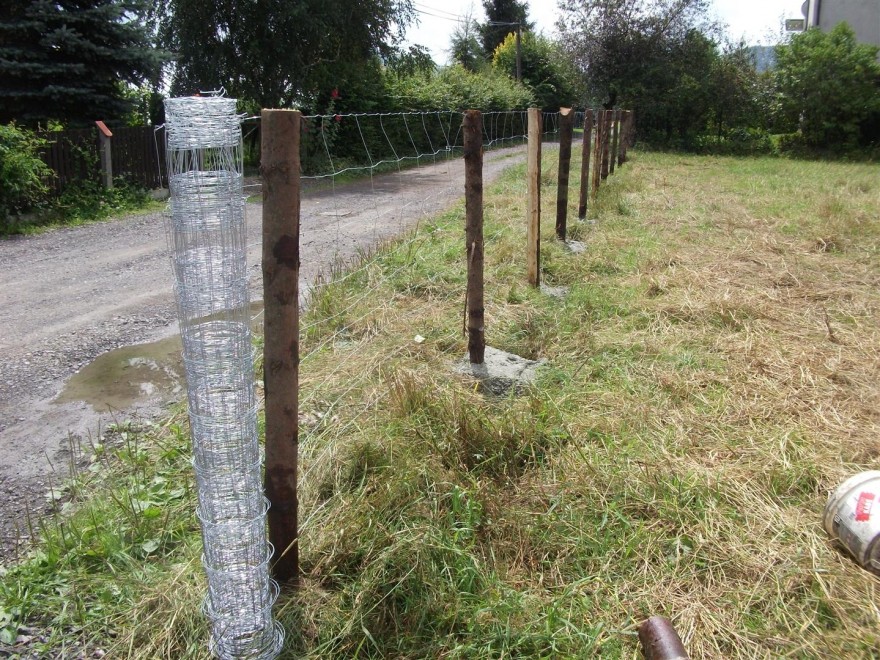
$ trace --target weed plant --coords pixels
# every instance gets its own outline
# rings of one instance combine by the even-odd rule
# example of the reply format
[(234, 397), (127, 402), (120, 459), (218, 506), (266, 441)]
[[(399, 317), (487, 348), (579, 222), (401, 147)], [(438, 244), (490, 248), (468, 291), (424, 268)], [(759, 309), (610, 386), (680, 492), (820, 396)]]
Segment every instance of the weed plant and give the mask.
[[(524, 285), (525, 178), (522, 166), (510, 169), (486, 194), (486, 337), (491, 346), (547, 361), (535, 386), (520, 397), (487, 398), (449, 366), (467, 352), (462, 330), (465, 272), (462, 206), (441, 215), (317, 290), (302, 325), (300, 473), (302, 588), (284, 592), (276, 612), (288, 631), (284, 658), (638, 657), (637, 625), (651, 614), (671, 617), (693, 657), (871, 657), (878, 651), (876, 579), (828, 540), (819, 522), (827, 494), (848, 475), (876, 466), (880, 295), (877, 291), (880, 185), (873, 167), (863, 165), (636, 153), (601, 189), (587, 223), (576, 223), (572, 198), (569, 234), (589, 247), (577, 256), (552, 239), (552, 222), (544, 221), (542, 256), (544, 281), (570, 290), (563, 301)], [(7, 568), (0, 587), (0, 614), (8, 643), (22, 624), (49, 630), (46, 648), (101, 647), (119, 658), (206, 657), (207, 628), (198, 611), (203, 588), (184, 421), (178, 416), (138, 436), (137, 448), (95, 449), (96, 476), (82, 475), (62, 498), (70, 510), (43, 522), (41, 538), (27, 560)], [(545, 155), (544, 219), (555, 217), (553, 151)]]

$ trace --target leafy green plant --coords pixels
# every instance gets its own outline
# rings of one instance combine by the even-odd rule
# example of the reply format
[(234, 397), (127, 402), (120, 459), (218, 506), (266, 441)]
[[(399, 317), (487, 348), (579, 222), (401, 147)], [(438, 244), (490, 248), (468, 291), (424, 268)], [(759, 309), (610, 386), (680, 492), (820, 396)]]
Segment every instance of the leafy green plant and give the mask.
[(439, 109), (462, 110), (470, 108), (485, 110), (500, 110), (526, 108), (534, 102), (533, 94), (527, 87), (516, 82), (505, 75), (499, 75), (491, 71), (470, 72), (461, 65), (457, 64), (445, 68), (437, 73), (430, 73), (389, 80), (389, 95), (399, 99), (402, 108), (416, 110), (430, 110)]
[[(583, 95), (579, 76), (569, 57), (565, 55), (558, 44), (543, 36), (526, 33), (521, 39), (521, 68), (523, 84), (531, 90), (537, 105), (547, 110), (555, 110), (561, 107), (574, 105)], [(517, 56), (516, 35), (511, 32), (495, 50), (492, 62), (493, 68), (497, 73), (515, 78)]]
[(700, 153), (723, 155), (750, 156), (759, 155), (775, 155), (777, 151), (770, 134), (760, 129), (739, 127), (731, 130), (722, 136), (707, 135), (698, 137), (694, 145), (694, 150)]
[(107, 218), (114, 214), (141, 208), (149, 202), (149, 196), (144, 189), (134, 186), (122, 178), (115, 180), (113, 189), (104, 188), (100, 183), (92, 181), (84, 181), (66, 189), (53, 205), (52, 215), (62, 224), (78, 224)]
[(880, 114), (880, 63), (876, 60), (880, 47), (857, 43), (853, 30), (846, 23), (841, 23), (828, 32), (813, 29), (793, 37), (790, 44), (778, 46), (776, 50), (777, 64), (776, 83), (780, 101), (780, 110), (791, 126), (799, 126), (805, 144), (810, 147), (844, 151), (864, 144), (862, 133), (867, 124), (877, 121)]
[(46, 145), (46, 141), (27, 129), (21, 128), (12, 123), (0, 126), (0, 233), (5, 233), (11, 222), (9, 216), (41, 207), (46, 203), (46, 195), (48, 191), (45, 180), (51, 176), (52, 172), (39, 157), (39, 150)]

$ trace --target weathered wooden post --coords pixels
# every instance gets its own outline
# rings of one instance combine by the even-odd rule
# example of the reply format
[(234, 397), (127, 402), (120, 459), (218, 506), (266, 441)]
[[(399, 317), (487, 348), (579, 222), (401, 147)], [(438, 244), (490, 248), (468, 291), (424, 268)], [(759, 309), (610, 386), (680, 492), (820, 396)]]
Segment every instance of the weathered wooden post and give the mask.
[(589, 176), (592, 132), (593, 128), (593, 112), (590, 108), (585, 111), (584, 124), (584, 129), (582, 147), (582, 158), (580, 178), (580, 188), (578, 217), (583, 220), (586, 217), (588, 205), (589, 187)]
[(618, 158), (620, 139), (621, 115), (620, 110), (614, 110), (612, 116), (612, 123), (613, 133), (610, 158), (610, 174), (614, 173)]
[(623, 162), (628, 162), (628, 150), (634, 143), (634, 112), (630, 110), (626, 112), (626, 117), (624, 133), (624, 141)]
[(527, 273), (528, 283), (534, 287), (540, 287), (540, 209), (541, 167), (542, 116), (540, 108), (528, 108), (528, 155), (527, 159), (528, 195), (527, 228)]
[(480, 364), (484, 363), (485, 345), (484, 322), (484, 280), (483, 193), (482, 171), (483, 162), (482, 115), (478, 110), (469, 110), (465, 112), (463, 129), (464, 133), (466, 227), (467, 279), (467, 323), (469, 359), (472, 364)]
[(557, 189), (556, 238), (561, 241), (566, 241), (567, 226), (568, 194), (571, 155), (572, 149), (574, 112), (570, 108), (561, 108), (559, 112), (559, 122), (560, 142)]
[(613, 111), (609, 110), (603, 110), (603, 134), (601, 160), (601, 179), (604, 180), (609, 176), (609, 162), (610, 144), (611, 126), (613, 119)]
[(113, 189), (112, 150), (111, 138), (113, 134), (107, 127), (103, 121), (95, 121), (98, 130), (99, 142), (100, 163), (102, 174), (102, 182), (104, 187), (108, 189)]
[(292, 110), (262, 110), (261, 173), (263, 180), (263, 233), (262, 269), (264, 281), (264, 343), (265, 441), (265, 492), (271, 506), (268, 512), (269, 538), (276, 550), (272, 573), (278, 580), (299, 583), (298, 543), (298, 506), (297, 483), (298, 457), (299, 282), (300, 168), (300, 112)]
[(598, 109), (596, 115), (596, 127), (594, 145), (593, 172), (592, 173), (593, 182), (592, 189), (592, 196), (595, 200), (599, 190), (601, 179), (601, 159), (605, 120), (605, 114), (604, 110)]

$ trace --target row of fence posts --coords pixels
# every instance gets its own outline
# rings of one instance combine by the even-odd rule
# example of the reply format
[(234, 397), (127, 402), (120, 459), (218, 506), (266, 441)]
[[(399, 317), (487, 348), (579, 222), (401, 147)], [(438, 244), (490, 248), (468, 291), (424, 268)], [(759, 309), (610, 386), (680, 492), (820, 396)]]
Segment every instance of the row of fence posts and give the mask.
[[(277, 550), (272, 572), (278, 580), (296, 584), (299, 576), (297, 504), (299, 321), (300, 122), (301, 113), (290, 110), (262, 110), (263, 245), (262, 263), (264, 290), (265, 491), (271, 505), (268, 515), (270, 541)], [(467, 328), (469, 361), (474, 364), (483, 364), (486, 345), (483, 276), (484, 250), (483, 225), (483, 131), (481, 111), (467, 110), (464, 116), (463, 129), (465, 176), (465, 229), (467, 272)], [(634, 122), (632, 111), (588, 109), (584, 115), (583, 151), (580, 178), (579, 219), (586, 219), (589, 199), (595, 200), (602, 182), (627, 160), (627, 149), (632, 143)], [(527, 217), (527, 280), (532, 287), (540, 286), (540, 225), (542, 110), (533, 107), (528, 113), (528, 142), (527, 165), (528, 188)], [(556, 239), (566, 241), (569, 179), (575, 112), (565, 107), (559, 113), (559, 166), (556, 223)]]
[[(603, 181), (627, 160), (627, 149), (632, 144), (634, 133), (633, 111), (619, 110), (597, 110), (587, 109), (584, 114), (578, 217), (583, 221), (586, 217), (590, 199), (595, 199)], [(529, 284), (534, 287), (540, 286), (540, 195), (542, 114), (536, 109), (530, 109), (528, 117), (529, 127), (528, 135), (527, 276)], [(570, 169), (575, 116), (570, 108), (561, 108), (559, 115), (559, 160), (557, 190), (556, 239), (566, 242)]]

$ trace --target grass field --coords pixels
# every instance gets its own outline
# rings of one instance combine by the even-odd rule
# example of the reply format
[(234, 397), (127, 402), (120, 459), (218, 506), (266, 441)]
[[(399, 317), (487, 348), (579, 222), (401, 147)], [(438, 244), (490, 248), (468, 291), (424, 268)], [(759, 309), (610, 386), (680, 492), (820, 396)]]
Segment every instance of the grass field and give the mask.
[[(638, 152), (603, 188), (586, 224), (570, 219), (570, 236), (589, 244), (585, 254), (573, 255), (553, 240), (555, 152), (546, 153), (544, 178), (543, 276), (548, 283), (571, 287), (563, 301), (525, 286), (525, 170), (515, 167), (486, 192), (487, 343), (547, 363), (535, 387), (519, 398), (487, 399), (449, 366), (467, 350), (461, 331), (465, 275), (462, 207), (433, 220), (316, 293), (302, 331), (301, 441), (302, 590), (283, 594), (277, 613), (287, 629), (286, 657), (349, 658), (641, 657), (635, 628), (651, 613), (670, 616), (693, 658), (870, 657), (880, 654), (880, 582), (835, 548), (820, 526), (827, 493), (847, 476), (877, 466), (880, 350), (880, 178), (875, 165), (702, 157)], [(101, 445), (84, 448), (89, 465), (58, 494), (62, 514), (40, 523), (45, 537), (28, 560), (5, 569), (0, 588), (0, 640), (12, 643), (23, 625), (54, 653), (102, 648), (115, 657), (204, 657), (207, 627), (198, 610), (203, 588), (184, 414), (178, 413), (155, 427), (116, 427)]]

